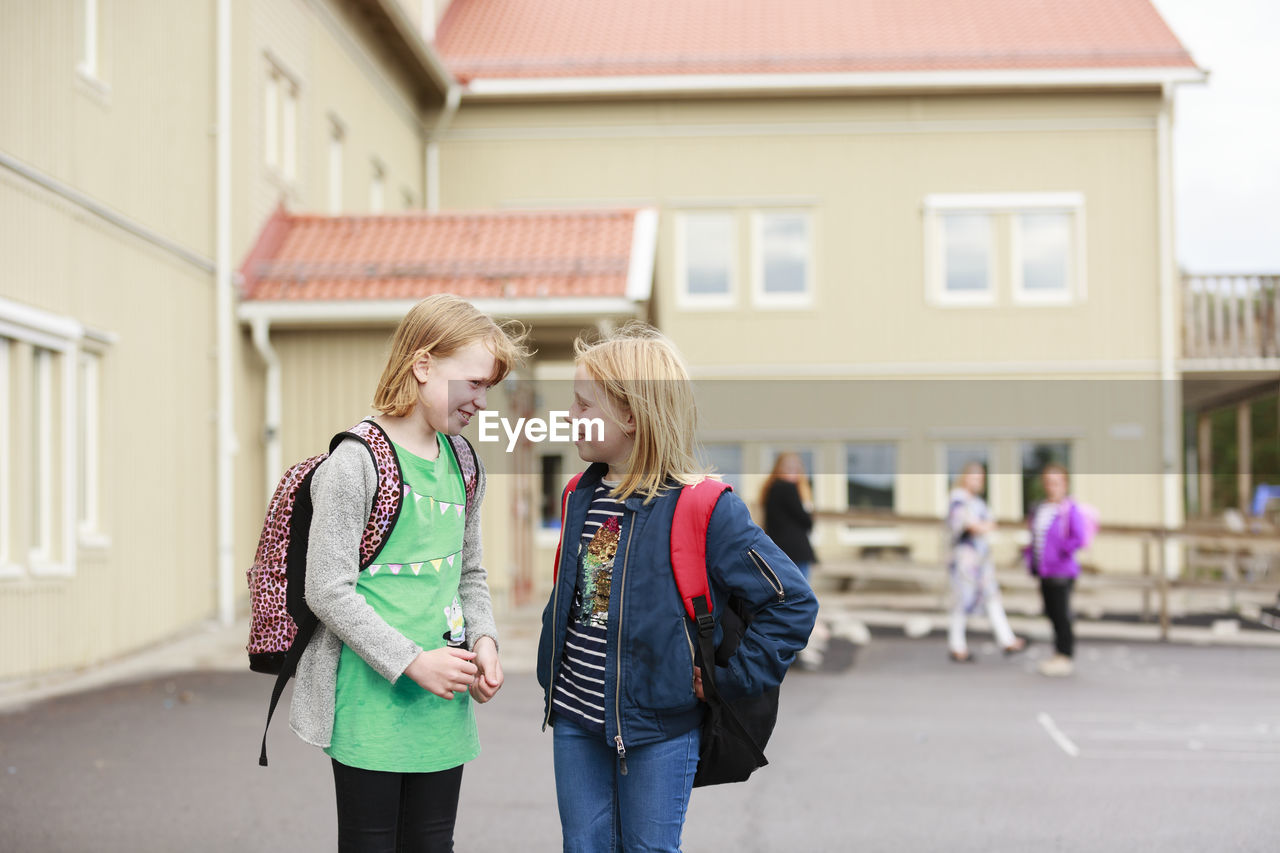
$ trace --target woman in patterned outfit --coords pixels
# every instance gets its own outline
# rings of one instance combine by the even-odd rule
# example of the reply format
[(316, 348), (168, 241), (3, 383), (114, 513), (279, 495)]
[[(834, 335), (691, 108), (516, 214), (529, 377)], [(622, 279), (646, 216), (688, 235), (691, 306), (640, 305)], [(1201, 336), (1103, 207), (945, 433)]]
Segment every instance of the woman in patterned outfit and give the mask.
[(951, 659), (956, 662), (971, 662), (976, 659), (968, 649), (965, 634), (967, 617), (984, 608), (996, 639), (1006, 654), (1018, 653), (1025, 648), (1025, 640), (1014, 636), (1003, 607), (990, 553), (989, 535), (997, 526), (981, 494), (985, 484), (985, 467), (977, 461), (967, 463), (950, 494), (947, 523), (951, 544), (949, 568), (952, 598), (948, 642)]

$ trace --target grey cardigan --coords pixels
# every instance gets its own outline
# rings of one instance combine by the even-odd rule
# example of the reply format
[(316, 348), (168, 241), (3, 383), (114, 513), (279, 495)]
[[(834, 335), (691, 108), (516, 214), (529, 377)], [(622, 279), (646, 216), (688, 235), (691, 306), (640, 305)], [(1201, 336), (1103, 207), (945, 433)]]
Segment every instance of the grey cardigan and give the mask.
[[(311, 486), (314, 515), (308, 543), (305, 600), (320, 622), (299, 662), (290, 713), (290, 728), (306, 742), (322, 747), (330, 746), (335, 708), (336, 676), (342, 645), (347, 645), (388, 681), (394, 684), (423, 649), (385, 622), (354, 588), (359, 574), (358, 550), (377, 486), (377, 472), (368, 450), (356, 439), (345, 439), (315, 471)], [(459, 592), (470, 647), (483, 635), (498, 640), (481, 553), (479, 509), (486, 489), (484, 468), (477, 457), (477, 481), (474, 510), (466, 515)]]

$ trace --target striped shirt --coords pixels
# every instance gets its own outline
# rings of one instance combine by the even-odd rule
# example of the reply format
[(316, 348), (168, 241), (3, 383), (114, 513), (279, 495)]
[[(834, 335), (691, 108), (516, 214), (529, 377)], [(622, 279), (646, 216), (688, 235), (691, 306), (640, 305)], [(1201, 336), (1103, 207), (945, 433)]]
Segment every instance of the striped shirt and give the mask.
[(1037, 568), (1043, 564), (1043, 553), (1048, 531), (1056, 519), (1059, 509), (1059, 504), (1046, 501), (1038, 506), (1033, 522), (1033, 544)]
[(589, 730), (603, 733), (606, 703), (604, 692), (610, 589), (624, 506), (608, 494), (615, 484), (603, 484), (596, 489), (580, 538), (578, 577), (561, 665), (552, 699), (554, 712)]

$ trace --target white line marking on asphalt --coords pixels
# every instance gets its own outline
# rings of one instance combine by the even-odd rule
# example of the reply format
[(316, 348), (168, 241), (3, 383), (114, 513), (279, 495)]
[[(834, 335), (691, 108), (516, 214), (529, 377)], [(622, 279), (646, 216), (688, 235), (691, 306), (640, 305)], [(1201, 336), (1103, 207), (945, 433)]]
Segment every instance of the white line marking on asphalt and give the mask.
[(1054, 741), (1068, 756), (1075, 758), (1079, 756), (1080, 750), (1056, 725), (1047, 712), (1041, 712), (1036, 719)]

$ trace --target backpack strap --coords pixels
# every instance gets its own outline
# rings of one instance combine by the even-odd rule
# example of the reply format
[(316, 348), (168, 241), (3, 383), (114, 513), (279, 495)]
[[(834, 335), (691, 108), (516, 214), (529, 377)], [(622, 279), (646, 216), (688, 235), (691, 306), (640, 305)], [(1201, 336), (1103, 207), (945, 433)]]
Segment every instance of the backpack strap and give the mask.
[(569, 497), (576, 488), (584, 472), (579, 472), (570, 479), (563, 490), (562, 497), (560, 538), (556, 550), (555, 564), (553, 570), (553, 584), (557, 581), (564, 538), (565, 520), (567, 509), (567, 504)]
[(354, 437), (363, 444), (370, 454), (378, 474), (378, 483), (373, 499), (371, 511), (361, 540), (359, 565), (362, 570), (372, 564), (381, 550), (397, 520), (402, 507), (405, 487), (399, 462), (390, 439), (382, 428), (371, 419), (365, 419), (345, 432), (334, 436), (330, 443), (331, 454), (346, 437)]
[(708, 619), (713, 608), (710, 599), (706, 563), (706, 542), (711, 515), (721, 495), (733, 487), (719, 480), (705, 479), (698, 483), (683, 487), (677, 499), (670, 536), (670, 552), (673, 574), (688, 616), (703, 629), (696, 605), (697, 599), (702, 599)]
[(452, 448), (463, 478), (465, 493), (466, 514), (469, 518), (475, 509), (475, 501), (478, 489), (478, 474), (479, 466), (478, 459), (473, 446), (465, 436), (460, 434), (446, 436)]

